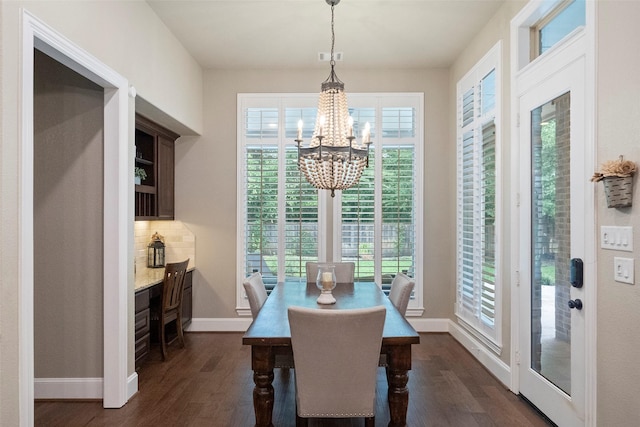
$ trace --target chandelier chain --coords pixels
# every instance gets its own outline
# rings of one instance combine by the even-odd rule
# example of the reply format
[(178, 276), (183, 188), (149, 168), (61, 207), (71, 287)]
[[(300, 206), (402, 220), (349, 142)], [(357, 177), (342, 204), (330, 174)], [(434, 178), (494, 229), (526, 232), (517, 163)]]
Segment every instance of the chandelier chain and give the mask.
[(330, 64), (332, 67), (335, 66), (334, 53), (335, 38), (334, 27), (334, 4), (331, 4), (331, 55)]

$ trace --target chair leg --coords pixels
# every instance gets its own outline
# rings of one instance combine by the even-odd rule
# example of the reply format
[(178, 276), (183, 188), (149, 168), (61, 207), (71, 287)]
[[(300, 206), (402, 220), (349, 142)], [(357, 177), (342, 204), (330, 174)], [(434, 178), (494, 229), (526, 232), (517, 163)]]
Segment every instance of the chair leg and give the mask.
[(181, 349), (185, 347), (185, 343), (184, 339), (182, 321), (182, 313), (178, 311), (178, 316), (176, 320), (176, 326), (178, 337), (181, 345)]
[(308, 420), (307, 418), (303, 418), (296, 414), (296, 427), (307, 427), (308, 425)]
[(375, 427), (375, 416), (371, 417), (366, 417), (365, 420), (365, 427)]
[(160, 331), (159, 331), (161, 346), (162, 360), (165, 361), (167, 356), (167, 350), (166, 345), (165, 332), (164, 317), (160, 315), (159, 323), (159, 327)]

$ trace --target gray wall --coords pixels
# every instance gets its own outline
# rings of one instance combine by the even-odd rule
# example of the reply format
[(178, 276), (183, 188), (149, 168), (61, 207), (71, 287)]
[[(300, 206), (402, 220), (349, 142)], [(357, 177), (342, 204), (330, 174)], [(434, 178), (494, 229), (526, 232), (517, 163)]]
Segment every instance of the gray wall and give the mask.
[[(640, 358), (640, 260), (637, 256), (640, 252), (640, 184), (636, 173), (634, 184), (633, 207), (621, 209), (607, 208), (602, 183), (595, 184), (597, 211), (597, 229), (603, 225), (633, 226), (634, 230), (634, 253), (606, 250), (598, 250), (597, 258), (597, 425), (602, 426), (619, 426), (636, 425), (640, 419), (640, 370), (637, 365)], [(598, 165), (607, 160), (616, 160), (620, 154), (640, 165), (640, 52), (637, 45), (640, 41), (640, 27), (637, 22), (640, 15), (640, 2), (618, 1), (602, 1), (597, 3), (598, 30), (597, 40), (597, 121), (596, 136)], [(635, 286), (613, 281), (613, 260), (615, 256), (635, 258)]]
[[(502, 228), (499, 238), (500, 252), (495, 255), (500, 261), (501, 274), (503, 279), (502, 286), (502, 352), (499, 359), (510, 365), (511, 340), (511, 285), (510, 281), (511, 273), (511, 264), (518, 261), (511, 258), (510, 215), (518, 215), (510, 208), (513, 204), (510, 198), (512, 191), (510, 177), (511, 140), (510, 91), (510, 41), (509, 26), (511, 20), (522, 8), (527, 2), (514, 0), (505, 3), (457, 59), (450, 69), (450, 89), (449, 96), (451, 100), (456, 100), (456, 84), (498, 41), (502, 39), (502, 120), (497, 130), (501, 133), (501, 143), (502, 149), (497, 154), (497, 160), (502, 162), (503, 170), (500, 183), (502, 187), (502, 204), (499, 211), (503, 213)], [(449, 123), (452, 132), (449, 145), (450, 157), (455, 159), (456, 153), (456, 103), (452, 101), (449, 105), (450, 112)], [(450, 302), (452, 306), (456, 300), (455, 286), (451, 286)], [(449, 206), (451, 215), (455, 216), (456, 208), (453, 204)], [(450, 191), (455, 192), (455, 179), (451, 179)], [(449, 255), (455, 259), (455, 247)], [(452, 175), (455, 170), (455, 163), (451, 164)], [(455, 270), (451, 273), (455, 282)]]
[(103, 376), (103, 251), (103, 89), (36, 50), (35, 61), (34, 109), (34, 271), (34, 361), (36, 378), (74, 378)]
[[(236, 185), (237, 162), (236, 155), (236, 107), (237, 93), (318, 93), (328, 69), (315, 70), (249, 70), (207, 71), (205, 75), (204, 132), (201, 138), (190, 140), (183, 138), (176, 146), (176, 216), (196, 235), (196, 253), (199, 261), (194, 279), (194, 318), (236, 318), (236, 242), (237, 238)], [(425, 150), (424, 213), (424, 274), (425, 318), (450, 318), (453, 314), (452, 290), (455, 282), (454, 251), (455, 216), (449, 214), (454, 207), (454, 194), (447, 182), (452, 182), (455, 160), (450, 149), (450, 134), (447, 125), (449, 105), (448, 90), (449, 82), (447, 69), (387, 70), (338, 70), (339, 78), (344, 81), (347, 94), (358, 92), (424, 92)]]

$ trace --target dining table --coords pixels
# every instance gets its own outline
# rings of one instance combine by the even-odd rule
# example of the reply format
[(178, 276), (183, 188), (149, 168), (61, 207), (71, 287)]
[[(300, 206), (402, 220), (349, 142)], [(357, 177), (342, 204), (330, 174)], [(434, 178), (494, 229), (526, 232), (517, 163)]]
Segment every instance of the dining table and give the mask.
[(395, 307), (377, 284), (372, 282), (338, 283), (332, 293), (336, 300), (334, 304), (320, 305), (316, 301), (321, 292), (314, 283), (307, 283), (299, 281), (284, 281), (276, 285), (243, 337), (243, 344), (251, 346), (251, 365), (254, 382), (253, 399), (256, 422), (256, 427), (271, 427), (274, 402), (274, 390), (273, 386), (275, 354), (292, 354), (291, 337), (288, 315), (288, 307), (294, 306), (333, 310), (364, 308), (383, 305), (386, 309), (386, 315), (382, 339), (381, 354), (385, 354), (388, 384), (388, 402), (390, 414), (389, 427), (406, 426), (406, 418), (409, 398), (408, 381), (408, 373), (411, 368), (411, 345), (420, 343), (420, 336)]

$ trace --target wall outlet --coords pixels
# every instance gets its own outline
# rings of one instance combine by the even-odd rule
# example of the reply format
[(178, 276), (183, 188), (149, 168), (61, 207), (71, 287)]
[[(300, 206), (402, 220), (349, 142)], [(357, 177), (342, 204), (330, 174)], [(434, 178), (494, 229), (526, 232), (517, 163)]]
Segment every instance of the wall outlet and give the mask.
[(634, 284), (634, 259), (630, 258), (614, 257), (614, 280), (618, 282), (626, 283), (630, 284)]

